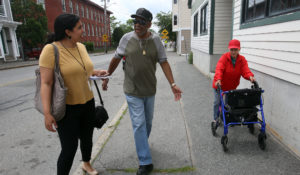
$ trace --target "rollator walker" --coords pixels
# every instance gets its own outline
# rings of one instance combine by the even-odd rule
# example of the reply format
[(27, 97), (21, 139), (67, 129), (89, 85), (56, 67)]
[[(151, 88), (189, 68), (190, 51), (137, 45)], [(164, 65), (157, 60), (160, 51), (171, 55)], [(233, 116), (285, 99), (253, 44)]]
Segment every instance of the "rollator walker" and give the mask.
[[(229, 126), (240, 125), (247, 125), (251, 134), (254, 134), (254, 124), (258, 124), (261, 125), (260, 132), (258, 136), (258, 144), (261, 149), (265, 151), (266, 145), (266, 136), (265, 127), (266, 127), (263, 109), (263, 102), (262, 93), (265, 91), (261, 89), (256, 81), (255, 81), (249, 90), (249, 88), (241, 89), (226, 91), (222, 91), (221, 87), (222, 86), (218, 85), (217, 91), (220, 95), (219, 117), (216, 122), (211, 123), (212, 134), (216, 137), (216, 131), (223, 121), (224, 130), (224, 134), (221, 139), (221, 142), (224, 152), (228, 152), (228, 139), (227, 135)], [(257, 118), (257, 114), (260, 110), (261, 114), (261, 119)]]

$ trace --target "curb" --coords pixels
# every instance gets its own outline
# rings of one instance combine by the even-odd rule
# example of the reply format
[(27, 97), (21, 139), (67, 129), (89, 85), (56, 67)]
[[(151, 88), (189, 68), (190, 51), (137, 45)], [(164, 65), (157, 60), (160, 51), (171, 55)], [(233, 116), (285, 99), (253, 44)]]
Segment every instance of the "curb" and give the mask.
[(35, 64), (30, 64), (15, 66), (1, 68), (0, 66), (0, 71), (3, 70), (13, 69), (18, 68), (26, 67), (38, 65), (40, 63), (33, 63)]
[[(110, 138), (111, 136), (118, 126), (119, 123), (122, 118), (127, 110), (127, 103), (126, 100), (118, 112), (114, 117), (108, 126), (105, 128), (104, 129), (103, 133), (101, 134), (96, 142), (93, 146), (91, 158), (91, 164), (95, 163), (94, 162), (98, 157), (102, 151), (107, 142)], [(74, 175), (84, 175), (85, 173), (84, 171), (83, 173), (82, 167), (81, 169), (83, 163), (79, 163), (81, 164), (78, 166), (73, 174)]]

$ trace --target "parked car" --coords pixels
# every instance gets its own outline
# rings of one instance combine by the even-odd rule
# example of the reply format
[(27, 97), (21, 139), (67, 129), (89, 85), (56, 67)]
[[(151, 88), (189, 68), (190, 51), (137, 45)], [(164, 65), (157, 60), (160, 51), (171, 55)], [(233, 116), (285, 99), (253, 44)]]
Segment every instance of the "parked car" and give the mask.
[(39, 59), (40, 53), (41, 55), (41, 50), (43, 49), (40, 48), (32, 48), (32, 50), (26, 50), (26, 52), (25, 53), (28, 58), (34, 58)]

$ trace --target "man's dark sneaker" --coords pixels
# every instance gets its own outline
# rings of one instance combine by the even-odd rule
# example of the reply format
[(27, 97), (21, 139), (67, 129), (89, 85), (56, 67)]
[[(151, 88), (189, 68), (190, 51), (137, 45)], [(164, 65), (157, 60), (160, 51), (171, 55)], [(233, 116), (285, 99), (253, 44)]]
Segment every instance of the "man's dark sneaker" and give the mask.
[(153, 169), (153, 164), (148, 164), (150, 165), (140, 165), (138, 170), (136, 174), (137, 175), (149, 175), (150, 173)]

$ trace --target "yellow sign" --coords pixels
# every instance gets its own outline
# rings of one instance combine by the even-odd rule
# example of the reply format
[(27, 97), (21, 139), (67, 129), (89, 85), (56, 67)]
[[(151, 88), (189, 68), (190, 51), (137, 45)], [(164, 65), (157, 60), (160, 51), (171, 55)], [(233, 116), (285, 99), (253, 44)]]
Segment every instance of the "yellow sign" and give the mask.
[(168, 32), (165, 28), (162, 32), (162, 33), (164, 36), (168, 35)]
[(161, 36), (162, 39), (169, 39), (169, 37), (167, 36)]
[(108, 42), (108, 37), (105, 33), (102, 37), (102, 41), (104, 42)]

